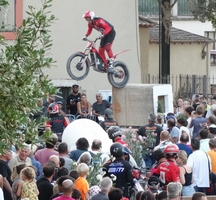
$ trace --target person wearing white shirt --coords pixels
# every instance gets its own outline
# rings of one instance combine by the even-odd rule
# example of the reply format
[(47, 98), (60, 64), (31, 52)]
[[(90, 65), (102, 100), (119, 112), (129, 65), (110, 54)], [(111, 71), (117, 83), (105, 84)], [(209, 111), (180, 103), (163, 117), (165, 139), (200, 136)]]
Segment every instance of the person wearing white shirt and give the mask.
[(189, 106), (185, 108), (185, 112), (184, 113), (187, 118), (187, 123), (188, 121), (187, 128), (189, 129), (190, 133), (191, 137), (192, 136), (193, 128), (190, 128), (190, 125), (192, 120), (192, 116), (191, 115), (194, 110), (195, 109), (191, 106)]
[(0, 188), (0, 200), (4, 200), (4, 198), (2, 188)]
[(209, 156), (201, 150), (199, 150), (200, 146), (200, 142), (198, 139), (192, 138), (191, 140), (191, 144), (193, 152), (193, 153), (189, 155), (187, 162), (187, 165), (191, 167), (192, 167), (194, 182), (195, 186), (194, 188), (196, 192), (201, 192), (206, 193), (206, 188), (210, 187), (209, 186), (209, 173), (211, 170), (211, 165), (208, 163), (211, 163), (211, 160)]
[(210, 151), (209, 142), (210, 139), (208, 137), (208, 130), (206, 129), (202, 129), (199, 134), (200, 146), (200, 150), (201, 150), (206, 153), (209, 151)]
[(177, 120), (177, 124), (179, 128), (179, 134), (178, 143), (180, 143), (180, 138), (183, 132), (187, 133), (187, 134), (189, 138), (189, 142), (186, 144), (190, 144), (191, 142), (191, 137), (189, 129), (187, 127), (188, 122), (187, 121), (185, 118), (180, 118)]

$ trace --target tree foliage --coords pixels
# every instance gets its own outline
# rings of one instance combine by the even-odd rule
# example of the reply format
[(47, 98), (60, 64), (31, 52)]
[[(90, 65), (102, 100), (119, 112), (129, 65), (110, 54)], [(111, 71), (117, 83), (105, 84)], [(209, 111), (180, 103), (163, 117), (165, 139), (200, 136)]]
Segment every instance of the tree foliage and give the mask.
[[(50, 27), (56, 17), (49, 12), (52, 0), (41, 0), (42, 4), (41, 9), (37, 10), (32, 6), (29, 6), (29, 10), (27, 12), (27, 17), (23, 21), (21, 26), (16, 28), (16, 32), (17, 40), (11, 45), (0, 36), (1, 47), (0, 50), (0, 127), (0, 150), (7, 148), (12, 144), (21, 145), (22, 142), (28, 140), (35, 142), (37, 138), (37, 128), (40, 123), (44, 124), (45, 119), (43, 119), (39, 122), (33, 121), (29, 119), (29, 115), (33, 112), (37, 112), (39, 108), (37, 104), (38, 99), (44, 99), (49, 94), (55, 94), (56, 88), (52, 86), (48, 77), (39, 78), (43, 70), (52, 66), (54, 62), (49, 53), (52, 43), (50, 36)], [(4, 6), (7, 1), (0, 1), (0, 6)]]
[(198, 19), (203, 22), (207, 20), (211, 22), (212, 22), (213, 27), (216, 28), (216, 0), (188, 0), (190, 4), (190, 8), (192, 12), (196, 19)]

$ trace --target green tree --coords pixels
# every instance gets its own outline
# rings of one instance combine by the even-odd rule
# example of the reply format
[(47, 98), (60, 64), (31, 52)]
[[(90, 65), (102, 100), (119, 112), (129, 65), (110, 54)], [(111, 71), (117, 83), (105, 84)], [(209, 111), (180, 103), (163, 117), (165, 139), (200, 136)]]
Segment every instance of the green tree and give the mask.
[[(52, 0), (41, 0), (42, 4), (41, 9), (37, 10), (32, 6), (29, 6), (29, 10), (27, 12), (27, 17), (23, 21), (21, 26), (16, 28), (16, 33), (17, 39), (13, 45), (9, 45), (1, 35), (0, 38), (0, 43), (1, 47), (0, 56), (0, 131), (0, 151), (5, 148), (9, 148), (11, 144), (21, 145), (25, 141), (30, 140), (35, 142), (37, 138), (37, 128), (40, 124), (44, 124), (45, 118), (38, 122), (29, 120), (29, 115), (39, 110), (37, 103), (38, 99), (43, 99), (49, 94), (56, 94), (56, 88), (51, 83), (48, 77), (40, 78), (43, 69), (49, 68), (54, 63), (53, 59), (49, 56), (49, 52), (52, 45), (52, 42), (50, 38), (50, 25), (55, 21), (55, 16), (51, 14), (50, 9)], [(7, 1), (0, 1), (0, 6), (4, 6)]]
[(190, 8), (195, 18), (198, 19), (203, 22), (207, 20), (211, 22), (212, 22), (213, 27), (216, 28), (216, 14), (215, 16), (216, 10), (216, 0), (207, 0), (209, 1), (203, 0), (188, 0), (190, 4)]

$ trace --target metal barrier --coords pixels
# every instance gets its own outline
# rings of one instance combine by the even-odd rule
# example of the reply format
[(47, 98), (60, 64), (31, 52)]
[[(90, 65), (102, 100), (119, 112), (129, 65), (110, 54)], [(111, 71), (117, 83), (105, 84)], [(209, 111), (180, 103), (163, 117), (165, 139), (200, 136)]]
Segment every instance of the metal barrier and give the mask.
[[(86, 118), (84, 117), (80, 115), (78, 115), (66, 114), (66, 115), (69, 119), (71, 122), (77, 120), (78, 119), (80, 119)], [(86, 119), (90, 119), (91, 120), (96, 121), (96, 116), (92, 115), (89, 115), (88, 117), (87, 115)]]

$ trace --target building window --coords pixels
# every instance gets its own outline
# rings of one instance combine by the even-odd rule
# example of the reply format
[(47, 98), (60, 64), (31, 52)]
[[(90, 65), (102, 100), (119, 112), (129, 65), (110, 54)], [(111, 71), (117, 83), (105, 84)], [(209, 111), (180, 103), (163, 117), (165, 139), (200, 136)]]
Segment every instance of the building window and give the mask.
[(23, 0), (8, 0), (9, 6), (2, 7), (0, 13), (0, 26), (4, 25), (3, 29), (1, 29), (1, 35), (3, 35), (4, 36), (6, 40), (12, 40), (16, 39), (16, 35), (15, 32), (17, 27), (21, 26), (23, 18)]
[(188, 1), (189, 0), (179, 0), (181, 1), (177, 1), (178, 11), (178, 16), (192, 16), (192, 14), (190, 10), (190, 5)]
[(156, 1), (152, 0), (139, 0), (139, 15), (148, 16), (158, 16), (159, 11), (158, 2), (155, 0)]
[[(209, 43), (210, 55), (210, 65), (212, 66), (216, 66), (216, 43), (214, 42), (210, 44)], [(216, 37), (216, 32), (214, 31), (209, 31), (205, 32), (205, 35), (206, 37), (215, 41)]]

